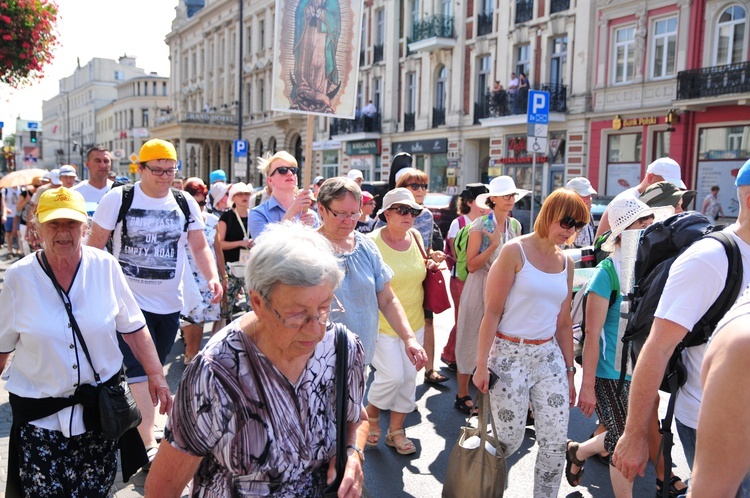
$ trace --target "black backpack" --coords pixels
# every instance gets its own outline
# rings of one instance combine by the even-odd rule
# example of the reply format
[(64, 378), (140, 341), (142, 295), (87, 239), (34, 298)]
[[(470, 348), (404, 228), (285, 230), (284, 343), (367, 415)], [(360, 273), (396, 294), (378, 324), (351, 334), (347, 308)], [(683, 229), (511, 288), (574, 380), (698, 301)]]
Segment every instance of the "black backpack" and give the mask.
[(628, 297), (631, 304), (627, 324), (622, 340), (624, 344), (622, 353), (618, 395), (621, 390), (626, 371), (628, 354), (630, 354), (634, 366), (650, 331), (657, 306), (673, 263), (691, 244), (706, 237), (716, 238), (722, 245), (729, 260), (725, 287), (711, 306), (675, 349), (667, 365), (660, 390), (671, 393), (666, 414), (660, 427), (663, 437), (662, 446), (666, 469), (671, 468), (671, 452), (672, 440), (671, 425), (678, 388), (686, 383), (687, 373), (681, 357), (684, 348), (704, 344), (713, 332), (717, 324), (734, 303), (739, 295), (742, 278), (742, 261), (739, 248), (733, 237), (719, 231), (722, 227), (713, 226), (705, 216), (694, 211), (678, 214), (651, 225), (645, 230), (638, 244), (634, 273), (635, 287)]

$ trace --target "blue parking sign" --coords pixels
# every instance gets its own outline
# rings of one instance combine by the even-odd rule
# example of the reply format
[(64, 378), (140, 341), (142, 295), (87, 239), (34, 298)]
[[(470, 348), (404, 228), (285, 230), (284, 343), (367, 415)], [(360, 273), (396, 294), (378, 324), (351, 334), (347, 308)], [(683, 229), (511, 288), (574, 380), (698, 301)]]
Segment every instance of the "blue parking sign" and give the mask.
[(241, 157), (247, 157), (248, 153), (248, 140), (234, 140), (234, 156), (238, 158)]
[(549, 103), (550, 97), (549, 92), (543, 91), (530, 90), (528, 95), (527, 118), (529, 124), (549, 124)]

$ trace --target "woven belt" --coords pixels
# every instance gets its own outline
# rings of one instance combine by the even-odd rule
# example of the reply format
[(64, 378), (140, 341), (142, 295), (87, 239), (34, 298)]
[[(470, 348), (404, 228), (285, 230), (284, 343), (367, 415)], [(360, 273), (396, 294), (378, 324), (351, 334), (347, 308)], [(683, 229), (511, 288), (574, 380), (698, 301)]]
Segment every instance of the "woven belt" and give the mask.
[(541, 345), (551, 341), (553, 337), (545, 339), (527, 339), (510, 336), (504, 334), (500, 332), (496, 332), (496, 337), (505, 340), (515, 343), (533, 345)]

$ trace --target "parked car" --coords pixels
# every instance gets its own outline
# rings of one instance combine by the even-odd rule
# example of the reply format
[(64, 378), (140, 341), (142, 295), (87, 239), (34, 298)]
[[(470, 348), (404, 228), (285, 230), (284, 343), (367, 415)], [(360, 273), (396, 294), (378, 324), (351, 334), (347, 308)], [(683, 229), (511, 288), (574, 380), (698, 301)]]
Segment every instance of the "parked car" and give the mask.
[(614, 197), (612, 196), (596, 196), (592, 201), (591, 215), (594, 221), (594, 225), (598, 227), (601, 218), (608, 205)]
[(458, 195), (454, 194), (450, 194), (433, 192), (427, 192), (424, 202), (424, 206), (430, 210), (433, 214), (434, 220), (440, 229), (445, 239), (451, 223), (458, 216), (457, 207)]

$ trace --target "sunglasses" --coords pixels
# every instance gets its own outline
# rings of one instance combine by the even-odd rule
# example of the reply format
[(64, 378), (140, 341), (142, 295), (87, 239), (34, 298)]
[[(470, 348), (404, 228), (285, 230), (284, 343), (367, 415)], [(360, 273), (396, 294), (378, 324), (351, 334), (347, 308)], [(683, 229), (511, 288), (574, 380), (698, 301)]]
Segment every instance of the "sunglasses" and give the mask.
[(579, 222), (575, 220), (572, 216), (566, 216), (561, 219), (559, 223), (561, 227), (565, 230), (570, 230), (568, 229), (574, 228), (576, 232), (580, 232), (586, 225), (586, 223), (581, 221)]
[(416, 218), (422, 211), (421, 209), (412, 208), (404, 205), (399, 205), (401, 206), (393, 207), (389, 208), (389, 210), (396, 211), (399, 215), (403, 216), (410, 215)]
[(291, 171), (292, 175), (297, 175), (299, 168), (297, 167), (285, 166), (281, 166), (283, 167), (279, 167), (272, 172), (270, 176), (272, 176), (277, 173), (282, 174), (280, 175), (285, 175)]
[(409, 187), (413, 190), (417, 190), (421, 189), (426, 191), (428, 188), (428, 184), (410, 183), (412, 184), (408, 184), (408, 188)]

